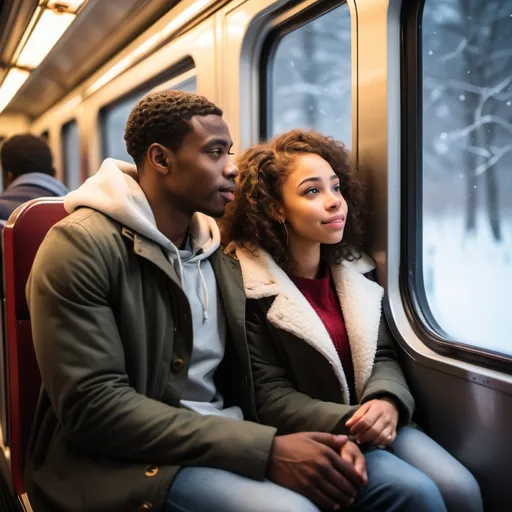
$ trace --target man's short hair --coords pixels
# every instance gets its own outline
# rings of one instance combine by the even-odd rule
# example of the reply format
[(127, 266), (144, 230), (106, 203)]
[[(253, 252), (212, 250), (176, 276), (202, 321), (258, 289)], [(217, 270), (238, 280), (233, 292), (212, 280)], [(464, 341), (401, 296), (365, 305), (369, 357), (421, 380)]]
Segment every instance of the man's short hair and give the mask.
[(19, 134), (11, 137), (4, 141), (0, 149), (0, 161), (3, 171), (12, 173), (13, 177), (15, 178), (28, 173), (37, 172), (54, 175), (53, 160), (51, 151), (46, 141), (40, 137), (30, 134)]
[(192, 130), (190, 122), (192, 117), (199, 116), (216, 115), (222, 117), (223, 113), (221, 109), (204, 97), (196, 94), (175, 90), (167, 90), (147, 95), (140, 100), (131, 112), (126, 126), (124, 138), (126, 143), (127, 151), (134, 160), (137, 165), (141, 164), (148, 149), (153, 143), (158, 143), (174, 151), (178, 150), (181, 146), (185, 135)]

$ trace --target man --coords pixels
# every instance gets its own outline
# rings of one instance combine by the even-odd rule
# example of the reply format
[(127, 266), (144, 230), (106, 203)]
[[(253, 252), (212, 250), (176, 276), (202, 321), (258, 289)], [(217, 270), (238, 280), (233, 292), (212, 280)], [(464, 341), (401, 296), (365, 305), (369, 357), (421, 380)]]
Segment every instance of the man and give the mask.
[(220, 109), (201, 96), (177, 91), (166, 91), (146, 96), (134, 107), (127, 124), (124, 140), (136, 166), (107, 158), (97, 174), (64, 199), (69, 216), (51, 229), (37, 255), (27, 287), (35, 349), (44, 384), (28, 452), (27, 491), (36, 512), (113, 512), (133, 510), (237, 512), (318, 511), (310, 500), (333, 509), (351, 501), (365, 480), (364, 457), (346, 437), (315, 433), (276, 436), (275, 429), (257, 423), (249, 357), (245, 334), (245, 300), (239, 267), (219, 249), (220, 235), (213, 217), (221, 216), (233, 195), (237, 170), (230, 161), (231, 136)]
[(30, 134), (14, 135), (5, 141), (0, 150), (0, 161), (2, 169), (4, 192), (0, 194), (0, 225), (4, 224), (14, 210), (23, 203), (39, 197), (60, 196), (67, 194), (68, 190), (64, 185), (54, 178), (55, 172), (51, 151), (44, 139)]

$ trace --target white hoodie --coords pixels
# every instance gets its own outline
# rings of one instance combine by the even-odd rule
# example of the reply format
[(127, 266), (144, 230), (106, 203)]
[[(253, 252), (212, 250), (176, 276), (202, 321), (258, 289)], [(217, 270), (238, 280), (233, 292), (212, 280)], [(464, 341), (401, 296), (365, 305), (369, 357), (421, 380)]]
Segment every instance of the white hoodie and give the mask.
[(213, 219), (200, 213), (195, 213), (190, 226), (190, 237), (184, 250), (180, 250), (164, 235), (158, 230), (153, 213), (145, 195), (138, 183), (138, 174), (135, 165), (112, 159), (106, 159), (97, 173), (86, 181), (82, 186), (65, 197), (64, 204), (68, 214), (80, 207), (88, 207), (101, 212), (141, 235), (152, 240), (162, 246), (175, 269), (190, 304), (193, 322), (193, 347), (187, 385), (182, 396), (181, 406), (202, 414), (216, 415), (238, 419), (243, 419), (242, 411), (237, 407), (224, 408), (223, 396), (216, 390), (213, 378), (214, 373), (224, 356), (226, 339), (226, 326), (225, 315), (214, 272), (208, 258), (220, 245), (220, 234), (217, 225)]

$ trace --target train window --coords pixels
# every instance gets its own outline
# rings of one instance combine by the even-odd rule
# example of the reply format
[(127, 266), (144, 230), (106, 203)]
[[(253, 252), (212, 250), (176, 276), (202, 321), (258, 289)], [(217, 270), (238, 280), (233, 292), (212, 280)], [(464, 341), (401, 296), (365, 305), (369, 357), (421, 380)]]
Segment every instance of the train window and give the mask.
[[(153, 87), (140, 90), (105, 108), (102, 113), (103, 153), (104, 158), (109, 157), (129, 162), (133, 161), (126, 151), (124, 139), (124, 132), (126, 123), (129, 115), (132, 109), (135, 105), (144, 95), (153, 90)], [(183, 80), (175, 79), (162, 85), (154, 90), (169, 89), (182, 90), (188, 92), (196, 92), (196, 75), (189, 72)]]
[(63, 180), (66, 186), (71, 190), (78, 188), (81, 184), (80, 158), (78, 125), (75, 119), (63, 125), (61, 137), (63, 155), (62, 153), (63, 171), (64, 169)]
[(352, 123), (351, 30), (350, 12), (348, 4), (344, 3), (324, 14), (303, 24), (292, 23), (278, 28), (269, 50), (267, 75), (268, 79), (266, 90), (267, 102), (266, 137), (299, 127), (315, 129), (343, 141), (349, 148), (351, 144)]
[(422, 125), (422, 166), (421, 183), (417, 188), (422, 206), (420, 260), (422, 264), (423, 290), (420, 295), (433, 327), (444, 338), (501, 355), (512, 356), (512, 318), (511, 314), (512, 292), (512, 95), (512, 79), (510, 72), (512, 61), (512, 12), (509, 0), (449, 2), (445, 0), (425, 0), (421, 27), (423, 120)]

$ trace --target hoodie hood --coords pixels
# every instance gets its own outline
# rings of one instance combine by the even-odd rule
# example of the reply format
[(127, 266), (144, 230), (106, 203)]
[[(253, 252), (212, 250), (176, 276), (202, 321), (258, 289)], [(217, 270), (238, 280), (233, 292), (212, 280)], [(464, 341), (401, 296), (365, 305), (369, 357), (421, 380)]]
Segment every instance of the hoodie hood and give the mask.
[[(138, 172), (135, 165), (125, 162), (108, 158), (103, 163), (97, 173), (86, 181), (82, 186), (68, 194), (63, 201), (68, 214), (81, 207), (88, 207), (101, 212), (141, 235), (152, 240), (160, 245), (179, 260), (179, 252), (175, 245), (163, 234), (158, 230), (154, 216), (148, 201), (143, 191), (138, 184)], [(217, 224), (212, 218), (200, 213), (195, 213), (190, 226), (190, 241), (193, 258), (188, 261), (198, 261), (209, 257), (220, 246), (220, 234)], [(182, 280), (182, 270), (179, 274)]]

